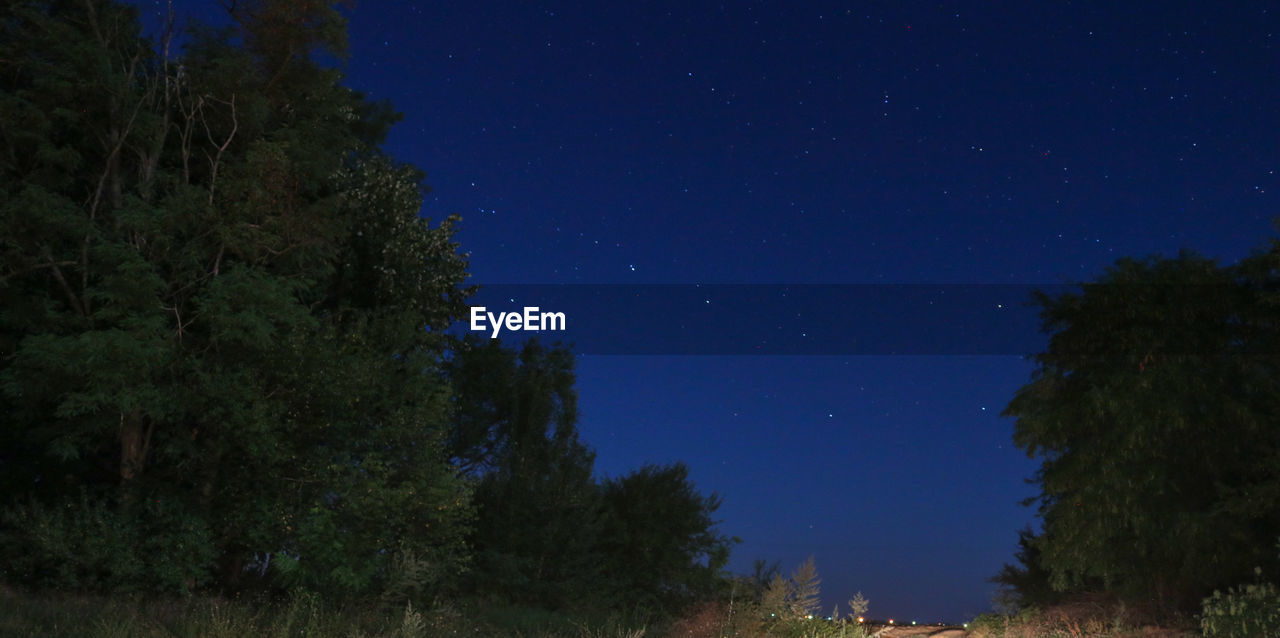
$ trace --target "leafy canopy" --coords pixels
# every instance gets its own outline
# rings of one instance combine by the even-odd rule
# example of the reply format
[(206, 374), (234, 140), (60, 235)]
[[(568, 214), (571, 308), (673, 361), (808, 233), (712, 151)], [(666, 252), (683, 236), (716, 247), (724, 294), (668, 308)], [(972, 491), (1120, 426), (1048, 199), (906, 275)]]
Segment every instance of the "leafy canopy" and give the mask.
[(1101, 277), (1075, 293), (1038, 297), (1045, 329), (1052, 334), (1048, 349), (1034, 358), (1038, 366), (1030, 383), (1018, 391), (1004, 413), (1016, 419), (1014, 440), (1026, 453), (1043, 461), (1034, 479), (1041, 489), (1040, 510), (1044, 530), (1024, 553), (1039, 556), (1028, 571), (1006, 574), (1016, 579), (1042, 567), (1054, 589), (1100, 589), (1188, 608), (1214, 588), (1241, 580), (1254, 567), (1275, 561), (1266, 550), (1280, 531), (1280, 516), (1272, 500), (1280, 491), (1280, 432), (1273, 417), (1280, 412), (1276, 300), (1276, 250), (1227, 268), (1190, 253), (1172, 259), (1120, 260)]
[[(268, 0), (233, 5), (238, 37), (197, 29), (182, 55), (142, 38), (135, 10), (111, 2), (28, 0), (0, 8), (0, 315), (0, 455), (5, 502), (0, 547), (9, 577), (29, 585), (179, 590), (214, 582), (233, 587), (248, 574), (278, 570), (281, 580), (343, 595), (371, 590), (386, 580), (393, 555), (406, 547), (435, 567), (423, 577), (436, 584), (465, 566), (470, 487), (455, 473), (444, 452), (450, 407), (448, 385), (436, 375), (445, 345), (440, 333), (464, 310), (466, 263), (453, 242), (453, 219), (434, 226), (419, 218), (422, 174), (384, 155), (378, 146), (392, 120), (384, 107), (341, 85), (341, 72), (314, 62), (313, 53), (340, 52), (344, 25), (329, 3)], [(185, 548), (181, 560), (154, 561), (156, 547)]]

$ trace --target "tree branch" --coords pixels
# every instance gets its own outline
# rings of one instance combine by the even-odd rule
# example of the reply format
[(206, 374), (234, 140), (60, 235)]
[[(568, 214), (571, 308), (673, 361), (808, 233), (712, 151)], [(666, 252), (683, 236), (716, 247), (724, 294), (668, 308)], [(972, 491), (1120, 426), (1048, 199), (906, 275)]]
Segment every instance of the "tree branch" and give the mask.
[[(236, 97), (233, 92), (230, 102), (222, 102), (230, 105), (232, 126), (225, 141), (219, 144), (214, 139), (207, 120), (201, 111), (201, 120), (211, 144), (217, 148), (216, 155), (210, 157), (206, 151), (211, 167), (208, 203), (212, 206), (214, 202), (214, 194), (220, 161), (223, 154), (229, 146), (234, 138), (238, 129), (238, 121), (235, 101)], [(211, 97), (208, 99), (217, 99)]]
[(52, 269), (52, 273), (55, 279), (60, 285), (73, 309), (83, 317), (88, 318), (88, 313), (85, 307), (80, 301), (63, 274), (58, 264), (59, 262), (55, 262), (46, 248), (43, 255), (48, 262), (46, 266)]

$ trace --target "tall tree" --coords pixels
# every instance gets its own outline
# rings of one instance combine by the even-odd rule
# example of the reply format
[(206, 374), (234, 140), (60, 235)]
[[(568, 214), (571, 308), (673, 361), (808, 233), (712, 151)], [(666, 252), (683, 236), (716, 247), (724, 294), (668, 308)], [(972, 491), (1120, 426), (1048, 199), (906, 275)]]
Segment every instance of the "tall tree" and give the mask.
[(1280, 413), (1276, 341), (1277, 316), (1269, 298), (1277, 284), (1274, 255), (1258, 255), (1231, 269), (1188, 253), (1174, 259), (1122, 260), (1078, 293), (1039, 297), (1045, 327), (1052, 335), (1048, 349), (1035, 357), (1038, 367), (1031, 382), (1018, 392), (1004, 413), (1015, 418), (1015, 443), (1043, 462), (1037, 474), (1045, 533), (1033, 542), (1054, 587), (1060, 590), (1099, 583), (1103, 588), (1133, 596), (1151, 596), (1164, 604), (1190, 607), (1215, 587), (1242, 580), (1254, 566), (1273, 564), (1270, 548), (1280, 528), (1280, 513), (1273, 507), (1258, 507), (1257, 493), (1273, 493), (1279, 478), (1274, 460), (1280, 452), (1280, 432), (1274, 417)]
[(547, 348), (536, 341), (526, 342), (518, 352), (496, 341), (471, 338), (460, 343), (446, 370), (455, 390), (455, 410), (450, 447), (459, 468), (475, 478), (476, 527), (473, 539), (475, 550), (474, 583), (483, 591), (516, 600), (557, 607), (585, 598), (594, 586), (598, 566), (593, 553), (599, 522), (599, 493), (592, 476), (594, 453), (579, 440), (572, 354), (563, 346)]
[(791, 613), (798, 617), (807, 618), (820, 612), (820, 588), (821, 580), (817, 572), (813, 556), (811, 556), (794, 571), (792, 577), (793, 588), (789, 606)]
[[(443, 330), (463, 312), (465, 264), (452, 239), (452, 219), (432, 228), (420, 218), (421, 173), (382, 155), (378, 146), (392, 120), (387, 109), (340, 85), (341, 73), (312, 60), (318, 49), (340, 52), (342, 21), (327, 3), (258, 2), (240, 5), (240, 38), (206, 30), (195, 32), (180, 59), (142, 39), (134, 11), (111, 2), (32, 0), (0, 8), (0, 283), (0, 385), (5, 494), (16, 498), (0, 530), (0, 545), (14, 577), (29, 583), (184, 588), (215, 578), (233, 587), (250, 562), (283, 566), (289, 578), (318, 589), (348, 593), (367, 590), (385, 578), (392, 554), (402, 546), (438, 567), (432, 579), (461, 568), (469, 510), (468, 489), (445, 457), (449, 389), (435, 372), (444, 351)], [(85, 542), (103, 527), (65, 507), (87, 501), (106, 520), (133, 527), (111, 551), (145, 565), (183, 564), (186, 571), (158, 580), (144, 571), (124, 580), (90, 564), (71, 575), (50, 575), (42, 563), (82, 560), (65, 546)], [(158, 535), (158, 544), (201, 560), (154, 559), (126, 539)]]

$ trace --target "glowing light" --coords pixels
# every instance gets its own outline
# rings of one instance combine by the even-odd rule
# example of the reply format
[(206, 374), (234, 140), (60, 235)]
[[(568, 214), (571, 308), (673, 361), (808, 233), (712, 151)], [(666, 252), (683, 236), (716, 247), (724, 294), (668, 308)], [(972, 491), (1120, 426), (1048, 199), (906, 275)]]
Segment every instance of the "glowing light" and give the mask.
[(860, 616), (856, 618), (858, 623), (863, 623), (865, 619), (861, 616)]
[(891, 625), (894, 624), (894, 620), (893, 619), (889, 619), (888, 623)]

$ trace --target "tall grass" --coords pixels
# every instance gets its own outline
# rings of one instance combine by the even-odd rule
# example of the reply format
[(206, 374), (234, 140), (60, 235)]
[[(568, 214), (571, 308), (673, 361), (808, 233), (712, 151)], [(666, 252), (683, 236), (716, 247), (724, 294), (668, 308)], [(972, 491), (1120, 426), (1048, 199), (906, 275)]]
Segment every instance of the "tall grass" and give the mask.
[(510, 636), (514, 638), (644, 638), (646, 629), (615, 621), (590, 623), (527, 609), (487, 607), (483, 612), (462, 612), (447, 603), (419, 607), (411, 602), (398, 609), (370, 605), (341, 607), (326, 605), (316, 595), (299, 593), (277, 602), (197, 598), (162, 600), (139, 598), (78, 595), (38, 596), (0, 588), (0, 637), (83, 638), (428, 638), (448, 636)]
[(968, 637), (973, 638), (1190, 638), (1200, 635), (1184, 622), (1172, 622), (1170, 626), (1156, 626), (1153, 618), (1144, 614), (1135, 614), (1121, 605), (1078, 602), (1061, 604), (1043, 609), (1025, 609), (1016, 614), (985, 614), (968, 623)]

